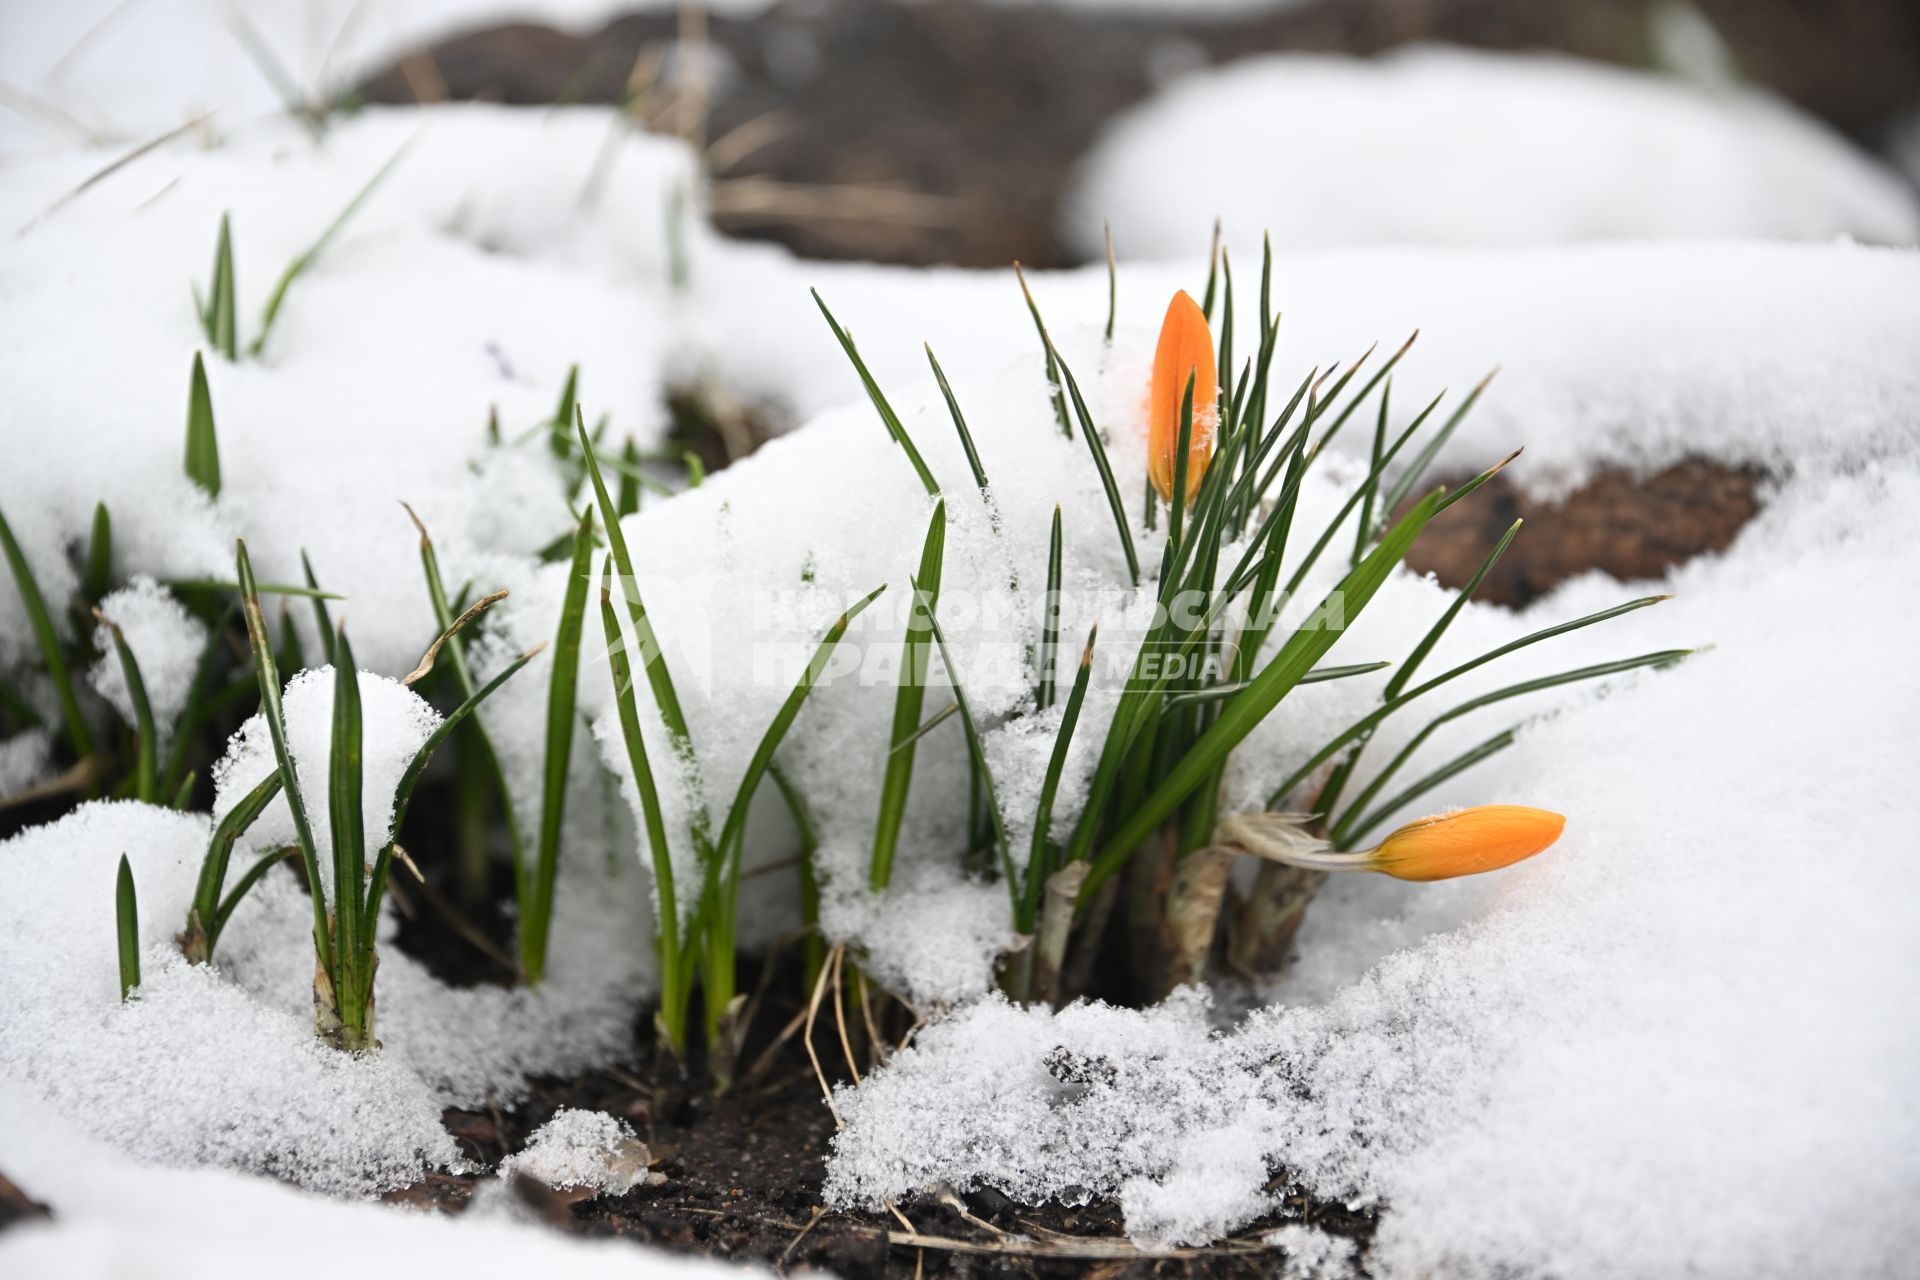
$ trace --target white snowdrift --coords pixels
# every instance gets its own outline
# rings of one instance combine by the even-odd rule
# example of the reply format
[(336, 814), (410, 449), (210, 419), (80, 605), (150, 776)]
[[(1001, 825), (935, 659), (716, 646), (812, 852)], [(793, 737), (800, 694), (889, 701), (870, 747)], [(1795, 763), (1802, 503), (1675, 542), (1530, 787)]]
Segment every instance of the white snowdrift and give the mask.
[(53, 1221), (22, 1223), (0, 1237), (0, 1266), (15, 1276), (69, 1276), (79, 1280), (199, 1280), (206, 1277), (259, 1275), (266, 1257), (275, 1276), (294, 1280), (325, 1280), (347, 1270), (371, 1280), (417, 1276), (424, 1260), (475, 1277), (520, 1280), (532, 1275), (562, 1274), (584, 1280), (642, 1280), (740, 1277), (743, 1269), (700, 1259), (670, 1256), (615, 1240), (589, 1242), (516, 1221), (509, 1210), (472, 1209), (461, 1218), (335, 1201), (267, 1180), (210, 1169), (158, 1169), (138, 1163), (79, 1132), (46, 1107), (0, 1088), (0, 1129), (8, 1135), (7, 1174), (57, 1207)]
[[(308, 548), (323, 586), (348, 596), (360, 656), (376, 669), (406, 671), (436, 630), (412, 555), (418, 537), (398, 501), (412, 501), (441, 543), (456, 587), (473, 553), (527, 555), (569, 527), (565, 496), (527, 429), (553, 414), (571, 364), (582, 366), (581, 393), (592, 414), (608, 413), (610, 448), (630, 435), (651, 448), (666, 424), (663, 387), (672, 358), (666, 194), (691, 174), (680, 146), (644, 136), (624, 139), (599, 204), (582, 209), (578, 198), (613, 127), (609, 111), (534, 113), (467, 106), (429, 111), (370, 111), (335, 130), (320, 149), (283, 121), (206, 145), (183, 139), (47, 211), (113, 158), (110, 151), (76, 151), (10, 166), (1, 193), (1, 337), (14, 377), (0, 410), (0, 439), (17, 443), (0, 475), (0, 502), (52, 599), (72, 589), (61, 542), (104, 501), (114, 521), (117, 573), (232, 580), (233, 535), (247, 536), (262, 581), (301, 582), (299, 548)], [(262, 357), (230, 365), (206, 349), (191, 291), (206, 288), (222, 213), (231, 213), (242, 344), (252, 342), (277, 277), (402, 146), (406, 154), (323, 256), (290, 290)], [(205, 351), (223, 470), (223, 495), (211, 505), (181, 470), (190, 368), (195, 351)], [(23, 614), (0, 612), (0, 665), (12, 666), (28, 641)], [(496, 408), (508, 448), (486, 448), (488, 414)]]
[(1909, 244), (1920, 238), (1920, 210), (1906, 185), (1819, 123), (1760, 90), (1710, 90), (1676, 80), (1553, 55), (1519, 56), (1420, 46), (1373, 60), (1299, 53), (1255, 58), (1183, 79), (1113, 124), (1087, 157), (1063, 213), (1063, 231), (1089, 259), (1103, 257), (1102, 219), (1111, 219), (1116, 244), (1128, 255), (1165, 258), (1205, 251), (1204, 214), (1217, 214), (1239, 243), (1253, 243), (1264, 228), (1288, 248), (1366, 243), (1537, 244), (1612, 238), (1744, 237), (1823, 238), (1845, 233), (1870, 242)]
[[(1918, 618), (1911, 600), (1884, 590), (1906, 572), (1920, 478), (1912, 461), (1794, 485), (1724, 559), (1677, 572), (1673, 619), (1716, 649), (1543, 725), (1452, 793), (1454, 801), (1524, 795), (1569, 813), (1568, 836), (1534, 863), (1501, 876), (1441, 886), (1343, 882), (1313, 908), (1299, 943), (1304, 969), (1266, 994), (1277, 1002), (1223, 1035), (1191, 1004), (1140, 1013), (1081, 1007), (1051, 1017), (985, 1002), (937, 1029), (838, 1104), (850, 1127), (838, 1140), (832, 1191), (857, 1203), (939, 1182), (992, 1184), (1024, 1197), (1117, 1193), (1135, 1235), (1154, 1242), (1211, 1240), (1264, 1209), (1269, 1164), (1292, 1170), (1319, 1193), (1385, 1203), (1372, 1273), (1774, 1276), (1892, 1274), (1920, 1240), (1905, 1204), (1920, 1175), (1906, 1076), (1920, 1033), (1910, 1015), (1920, 883), (1906, 839), (1920, 808), (1903, 779), (1916, 750), (1920, 681), (1902, 655)], [(1535, 607), (1535, 617), (1579, 612), (1616, 590), (1583, 580)], [(1082, 1086), (1063, 1085), (1045, 1063), (1064, 1048), (1080, 1062)]]

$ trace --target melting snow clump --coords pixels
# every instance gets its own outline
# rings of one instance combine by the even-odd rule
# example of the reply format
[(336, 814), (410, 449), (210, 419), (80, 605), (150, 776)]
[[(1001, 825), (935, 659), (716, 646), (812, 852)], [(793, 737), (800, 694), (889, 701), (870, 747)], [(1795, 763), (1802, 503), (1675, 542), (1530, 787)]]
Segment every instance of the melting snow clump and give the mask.
[(501, 1162), (500, 1173), (504, 1178), (523, 1173), (557, 1190), (618, 1195), (659, 1175), (649, 1175), (650, 1151), (625, 1121), (602, 1112), (563, 1108), (535, 1133), (525, 1149)]

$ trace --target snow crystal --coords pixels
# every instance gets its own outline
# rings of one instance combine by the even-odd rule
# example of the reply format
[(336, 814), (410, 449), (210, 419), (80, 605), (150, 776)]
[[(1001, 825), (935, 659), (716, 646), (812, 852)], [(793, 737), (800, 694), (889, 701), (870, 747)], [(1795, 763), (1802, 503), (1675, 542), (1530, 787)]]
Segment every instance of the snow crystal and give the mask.
[(501, 1162), (500, 1175), (526, 1174), (555, 1189), (591, 1192), (595, 1194), (621, 1194), (648, 1179), (649, 1150), (626, 1121), (601, 1112), (562, 1108), (533, 1135), (525, 1149)]
[[(1296, 247), (1363, 243), (1530, 244), (1632, 237), (1770, 237), (1820, 239), (1846, 234), (1877, 243), (1910, 244), (1920, 237), (1920, 206), (1905, 185), (1825, 127), (1759, 90), (1712, 91), (1675, 80), (1552, 55), (1514, 55), (1420, 46), (1373, 60), (1301, 53), (1254, 58), (1190, 77), (1113, 123), (1088, 157), (1063, 215), (1063, 229), (1088, 259), (1102, 258), (1104, 220), (1127, 253), (1154, 258), (1191, 255), (1206, 233), (1189, 203), (1159, 199), (1169, 174), (1206, 175), (1207, 210), (1244, 238), (1270, 229), (1277, 245)], [(1257, 143), (1221, 120), (1263, 121)], [(1337, 173), (1342, 181), (1316, 181), (1304, 196), (1302, 176)]]
[[(108, 595), (99, 608), (107, 620), (119, 627), (137, 663), (155, 722), (161, 749), (165, 749), (189, 697), (199, 661), (207, 643), (207, 628), (174, 597), (146, 575), (136, 575), (125, 587)], [(89, 673), (89, 682), (131, 726), (136, 719), (123, 667), (106, 625), (96, 627), (95, 646), (101, 656)]]

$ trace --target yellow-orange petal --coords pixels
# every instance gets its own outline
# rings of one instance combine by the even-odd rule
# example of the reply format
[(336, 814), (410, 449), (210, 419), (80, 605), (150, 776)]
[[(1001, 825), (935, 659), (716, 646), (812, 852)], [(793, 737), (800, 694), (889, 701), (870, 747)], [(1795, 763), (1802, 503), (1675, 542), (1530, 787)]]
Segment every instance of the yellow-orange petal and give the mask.
[(1149, 477), (1163, 499), (1171, 500), (1181, 428), (1181, 411), (1189, 376), (1193, 381), (1193, 417), (1190, 431), (1185, 500), (1190, 502), (1201, 485), (1213, 452), (1218, 416), (1218, 389), (1213, 341), (1204, 312), (1185, 291), (1177, 291), (1170, 303), (1159, 337), (1154, 360), (1149, 408)]
[(1371, 852), (1370, 868), (1405, 880), (1430, 881), (1480, 873), (1506, 867), (1543, 851), (1558, 839), (1566, 823), (1563, 815), (1536, 808), (1508, 805), (1487, 805), (1423, 819), (1399, 828)]

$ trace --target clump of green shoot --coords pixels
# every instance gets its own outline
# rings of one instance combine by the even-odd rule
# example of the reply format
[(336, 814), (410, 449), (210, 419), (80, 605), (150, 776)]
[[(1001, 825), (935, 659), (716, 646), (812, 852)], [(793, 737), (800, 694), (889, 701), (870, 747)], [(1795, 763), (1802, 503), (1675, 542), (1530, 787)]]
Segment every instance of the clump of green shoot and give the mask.
[[(199, 324), (209, 346), (230, 362), (238, 361), (242, 349), (237, 311), (235, 258), (230, 215), (222, 213), (210, 279), (205, 293), (194, 285), (194, 305)], [(373, 174), (325, 228), (313, 244), (290, 261), (276, 281), (263, 310), (257, 335), (245, 348), (248, 356), (260, 357), (285, 304), (289, 291), (315, 264), (397, 164), (407, 148), (403, 145)]]
[[(715, 835), (705, 806), (697, 800), (686, 837), (693, 841), (701, 881), (693, 886), (677, 884), (671, 857), (672, 840), (640, 718), (634, 662), (636, 657), (671, 747), (683, 763), (695, 764), (694, 747), (662, 647), (640, 592), (634, 560), (582, 418), (576, 418), (576, 431), (610, 546), (600, 573), (600, 606), (621, 735), (641, 805), (642, 824), (659, 896), (659, 919), (655, 937), (662, 983), (657, 1023), (663, 1044), (682, 1061), (688, 1052), (692, 996), (697, 980), (702, 998), (709, 1071), (722, 1091), (730, 1084), (745, 1031), (744, 998), (737, 990), (737, 920), (747, 815), (760, 783), (773, 768), (775, 755), (855, 617), (878, 597), (884, 585), (852, 604), (826, 632), (792, 690), (763, 733)], [(625, 618), (615, 604), (616, 576)]]
[[(332, 865), (323, 869), (308, 810), (306, 788), (316, 783), (300, 776), (289, 749), (278, 667), (244, 541), (236, 551), (237, 577), (260, 696), (260, 713), (268, 731), (277, 768), (234, 811), (251, 810), (235, 824), (224, 823), (216, 831), (190, 913), (184, 942), (190, 954), (209, 958), (237, 898), (258, 879), (251, 871), (227, 897), (222, 897), (225, 866), (234, 839), (277, 789), (286, 802), (296, 833), (296, 851), (311, 890), (315, 947), (314, 1006), (316, 1032), (325, 1043), (350, 1052), (377, 1049), (375, 1009), (376, 930), (393, 861), (404, 854), (389, 836), (370, 846), (362, 809), (363, 725), (358, 671), (344, 621), (335, 628), (331, 645), (334, 667), (331, 737), (326, 780)], [(404, 772), (395, 797), (395, 832), (433, 751), (478, 704), (530, 659), (527, 653), (467, 699), (429, 735)], [(475, 607), (437, 640), (416, 674), (424, 674), (455, 628), (479, 612)]]
[[(1320, 665), (1345, 628), (1365, 609), (1432, 519), (1488, 482), (1512, 457), (1459, 485), (1418, 494), (1425, 474), (1486, 385), (1482, 383), (1402, 462), (1442, 402), (1437, 398), (1395, 430), (1386, 384), (1412, 339), (1361, 379), (1371, 353), (1343, 371), (1312, 369), (1284, 398), (1271, 379), (1279, 317), (1271, 305), (1272, 253), (1262, 261), (1258, 347), (1233, 377), (1234, 278), (1228, 254), (1215, 248), (1203, 306), (1177, 293), (1162, 330), (1150, 398), (1148, 487), (1142, 510), (1128, 509), (1107, 458), (1103, 434), (1022, 278), (1064, 429), (1077, 425), (1104, 493), (1131, 584), (1154, 594), (1153, 622), (1140, 640), (1102, 740), (1085, 804), (1062, 842), (1051, 837), (1054, 804), (1097, 644), (1089, 634), (1061, 718), (1028, 848), (1009, 849), (981, 736), (951, 661), (947, 663), (1017, 934), (1029, 941), (1008, 958), (1004, 984), (1015, 999), (1056, 1002), (1094, 988), (1154, 1000), (1223, 959), (1240, 972), (1268, 971), (1283, 961), (1302, 912), (1328, 867), (1394, 871), (1374, 854), (1349, 853), (1407, 804), (1516, 741), (1515, 725), (1462, 754), (1410, 773), (1412, 762), (1437, 729), (1483, 708), (1564, 685), (1674, 663), (1688, 651), (1667, 649), (1522, 681), (1441, 709), (1351, 798), (1346, 793), (1366, 745), (1382, 722), (1460, 676), (1512, 652), (1656, 603), (1650, 596), (1536, 632), (1418, 683), (1413, 676), (1513, 537), (1517, 525), (1404, 660)], [(1301, 685), (1394, 668), (1379, 708), (1328, 743), (1274, 793), (1270, 814), (1222, 814), (1221, 786), (1231, 754)], [(1293, 520), (1312, 465), (1379, 389), (1368, 471), (1326, 526), (1297, 539)], [(916, 738), (925, 731), (918, 694), (906, 686), (924, 676), (911, 627), (883, 785), (870, 888), (885, 893)], [(1298, 630), (1277, 623), (1349, 520), (1355, 528), (1343, 575)], [(1034, 710), (1045, 710), (1057, 697), (1059, 525), (1050, 548)], [(945, 653), (937, 609), (944, 512), (935, 510), (916, 582), (915, 624)], [(881, 417), (933, 494), (938, 491), (844, 330), (827, 316)], [(1157, 581), (1147, 576), (1138, 545), (1165, 504)], [(1262, 859), (1249, 894), (1229, 895), (1230, 868), (1243, 855)], [(946, 379), (935, 367), (977, 475), (985, 473)], [(1127, 979), (1099, 973), (1101, 955), (1130, 957)], [(1325, 783), (1302, 795), (1302, 785), (1331, 763)], [(1216, 350), (1208, 318), (1217, 305), (1223, 320)], [(1109, 942), (1110, 924), (1125, 930), (1123, 947)]]

